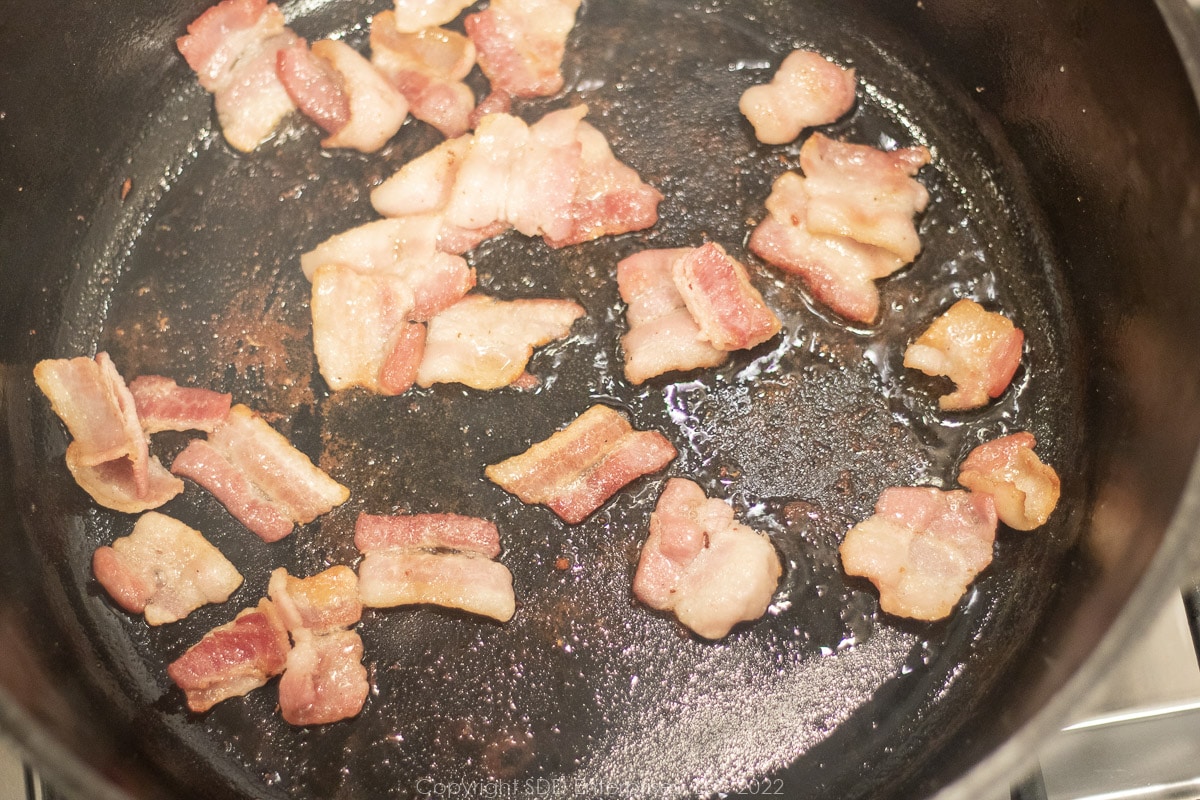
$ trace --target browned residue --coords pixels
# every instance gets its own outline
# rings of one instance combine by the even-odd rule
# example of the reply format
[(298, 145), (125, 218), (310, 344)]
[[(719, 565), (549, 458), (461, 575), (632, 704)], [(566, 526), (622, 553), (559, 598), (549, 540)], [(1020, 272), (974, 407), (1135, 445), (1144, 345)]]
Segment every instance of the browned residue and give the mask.
[(132, 180), (129, 178), (125, 178), (120, 189), (120, 200), (123, 201), (127, 198), (132, 188)]

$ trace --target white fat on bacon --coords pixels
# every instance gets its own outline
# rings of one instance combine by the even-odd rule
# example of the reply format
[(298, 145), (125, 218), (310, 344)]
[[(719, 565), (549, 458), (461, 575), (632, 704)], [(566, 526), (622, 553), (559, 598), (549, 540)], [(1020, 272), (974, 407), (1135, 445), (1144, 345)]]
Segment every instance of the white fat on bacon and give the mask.
[(197, 713), (206, 711), (217, 703), (229, 698), (243, 695), (263, 685), (272, 677), (283, 671), (290, 648), (287, 630), (270, 600), (263, 599), (255, 608), (244, 609), (232, 622), (215, 628), (168, 666), (167, 671), (172, 681), (184, 691), (189, 709)]
[(361, 274), (348, 267), (331, 264), (317, 269), (313, 279), (311, 304), (314, 348), (320, 371), (331, 389), (337, 391), (359, 386), (379, 394), (396, 395), (407, 391), (413, 383), (424, 352), (425, 327), (412, 319), (414, 307), (412, 293), (403, 278), (387, 274)]
[(673, 612), (681, 623), (705, 639), (718, 639), (726, 636), (735, 624), (760, 618), (766, 611), (783, 572), (777, 553), (767, 537), (736, 521), (732, 507), (720, 500), (707, 498), (701, 488), (690, 480), (675, 478), (669, 480), (650, 518), (650, 534), (643, 546), (633, 584), (634, 595), (653, 609)]
[(438, 27), (427, 27), (404, 33), (397, 28), (397, 17), (392, 11), (383, 11), (372, 19), (370, 31), (371, 62), (407, 99), (413, 116), (431, 125), (448, 138), (460, 136), (470, 129), (470, 118), (475, 106), (474, 94), (463, 81), (475, 63), (476, 49), (470, 39), (457, 32)]
[(796, 139), (803, 129), (831, 123), (842, 117), (853, 107), (855, 100), (855, 70), (839, 67), (818, 53), (796, 49), (785, 58), (770, 83), (750, 88), (740, 97), (739, 108), (751, 123), (759, 141), (769, 144), (785, 144)]
[(770, 215), (755, 228), (749, 242), (750, 250), (767, 262), (799, 276), (816, 299), (847, 319), (870, 324), (878, 317), (880, 301), (875, 281), (888, 276), (902, 267), (905, 262), (890, 251), (843, 236), (813, 235), (806, 226), (807, 198), (804, 178), (790, 171), (780, 176), (775, 182), (765, 204)]
[(394, 86), (365, 58), (344, 42), (329, 39), (315, 42), (309, 50), (301, 39), (280, 53), (277, 64), (278, 76), (292, 100), (300, 110), (330, 135), (321, 142), (324, 148), (351, 148), (368, 154), (380, 149), (400, 128), (408, 114), (409, 104), (405, 96)]
[(1019, 432), (987, 442), (973, 449), (960, 467), (958, 478), (960, 484), (973, 492), (990, 495), (994, 502), (997, 514), (1001, 522), (1016, 530), (1028, 531), (1045, 524), (1056, 506), (1060, 496), (1060, 479), (1052, 467), (1042, 462), (1035, 452), (1036, 438), (1028, 432)]
[(622, 260), (617, 266), (617, 283), (621, 299), (627, 304), (626, 317), (630, 331), (621, 338), (624, 355), (624, 372), (627, 380), (636, 385), (650, 378), (672, 371), (681, 371), (718, 366), (728, 358), (728, 352), (716, 348), (703, 338), (675, 283), (671, 267), (674, 262), (691, 251), (687, 248), (646, 250)]
[(188, 26), (187, 35), (176, 40), (178, 48), (197, 75), (201, 86), (213, 95), (222, 132), (231, 146), (248, 153), (270, 137), (279, 122), (295, 108), (277, 73), (278, 54), (294, 44), (298, 39), (284, 24), (284, 18), (278, 7), (263, 0), (225, 0), (208, 9)]
[(295, 523), (306, 524), (348, 500), (349, 490), (324, 473), (264, 420), (244, 405), (234, 405), (226, 421), (205, 440), (194, 440), (176, 458), (172, 465), (174, 474), (192, 479), (209, 491), (241, 522), (267, 542), (275, 541), (291, 533)]
[(509, 385), (522, 376), (535, 348), (566, 336), (574, 322), (587, 312), (574, 301), (550, 299), (522, 299), (506, 301), (480, 294), (467, 296), (429, 321), (423, 357), (417, 372), (416, 382), (425, 388), (437, 383), (461, 383), (476, 389), (487, 390)]
[(944, 410), (963, 410), (981, 407), (1004, 392), (1011, 381), (1020, 363), (1024, 339), (1023, 332), (1002, 314), (988, 311), (976, 302), (965, 298), (958, 301), (932, 323), (905, 351), (903, 366), (919, 370), (928, 375), (948, 376), (955, 384), (955, 391), (939, 398), (939, 407)]
[[(393, 25), (399, 30), (405, 32), (417, 32), (427, 27), (443, 25), (453, 20), (466, 8), (472, 4), (474, 0), (396, 0), (394, 6)], [(393, 12), (381, 12), (389, 14)]]
[(564, 81), (561, 71), (567, 38), (574, 26), (581, 0), (492, 0), (487, 8), (465, 18), (464, 23), (467, 32), (477, 48), (479, 65), (494, 89), (519, 97), (551, 96), (562, 89)]
[(541, 503), (547, 506), (566, 522), (577, 525), (625, 486), (640, 477), (663, 469), (677, 454), (673, 445), (658, 431), (635, 431), (621, 413), (602, 405), (596, 405), (586, 411), (564, 428), (520, 454), (486, 468), (485, 473), (490, 480), (529, 504)]
[(78, 485), (82, 488), (100, 505), (123, 513), (137, 514), (161, 506), (184, 491), (184, 483), (164, 468), (157, 457), (151, 456), (146, 466), (146, 488), (144, 492), (139, 490), (139, 478), (135, 475), (132, 462), (127, 458), (120, 458), (94, 465), (82, 463), (77, 456), (76, 443), (72, 442), (67, 448), (65, 458), (68, 469)]
[(224, 602), (242, 582), (242, 576), (226, 558), (196, 530), (173, 518), (152, 511), (140, 517), (129, 535), (115, 540), (112, 545), (98, 548), (93, 554), (93, 574), (116, 603), (129, 612), (143, 614), (148, 624), (155, 626), (180, 620), (204, 604)]
[(893, 615), (928, 621), (943, 619), (952, 612), (972, 581), (992, 560), (997, 517), (991, 496), (958, 490), (945, 492), (934, 488), (896, 487), (886, 489), (878, 499), (874, 515), (850, 529), (839, 549), (846, 574), (868, 578), (879, 589), (881, 609)]
[(701, 337), (718, 350), (727, 351), (752, 348), (774, 336), (783, 327), (781, 322), (751, 283), (746, 268), (727, 254), (721, 246), (711, 242), (688, 251), (672, 262), (671, 269), (675, 285), (691, 315), (699, 327)]
[(364, 605), (379, 608), (418, 604), (431, 604), (454, 608), (506, 622), (515, 614), (515, 599), (511, 572), (495, 559), (500, 553), (499, 533), (494, 524), (486, 520), (450, 514), (380, 516), (361, 514), (356, 525), (355, 545), (365, 555), (359, 566), (359, 591)]
[(199, 430), (210, 432), (226, 418), (232, 403), (232, 395), (201, 388), (181, 387), (173, 380), (164, 376), (144, 375), (134, 379), (128, 387), (135, 403), (139, 421), (147, 434), (168, 430), (178, 431)]
[(293, 640), (279, 687), (279, 701), (284, 720), (293, 725), (326, 724), (353, 717), (361, 711), (370, 688), (362, 661), (363, 647), (359, 634), (350, 628), (360, 620), (362, 611), (356, 574), (348, 567), (336, 566), (308, 578), (293, 578), (282, 567), (271, 574), (268, 593)]

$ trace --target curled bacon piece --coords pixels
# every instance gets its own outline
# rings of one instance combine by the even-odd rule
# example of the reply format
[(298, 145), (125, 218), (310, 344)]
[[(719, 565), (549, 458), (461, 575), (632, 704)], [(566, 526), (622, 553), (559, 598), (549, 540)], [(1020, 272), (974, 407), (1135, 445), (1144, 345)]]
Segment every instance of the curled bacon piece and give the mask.
[(210, 432), (225, 419), (231, 407), (232, 395), (201, 388), (181, 387), (173, 380), (164, 376), (144, 375), (133, 380), (128, 387), (135, 403), (140, 424), (147, 434), (168, 430), (177, 431), (199, 430)]
[(960, 491), (942, 491), (932, 488), (892, 487), (881, 493), (873, 516), (851, 528), (839, 549), (846, 574), (869, 578), (880, 591), (880, 607), (887, 613), (931, 622), (949, 616), (977, 574), (991, 562), (997, 519), (991, 496)]
[(147, 464), (146, 489), (144, 493), (139, 494), (139, 487), (132, 462), (127, 458), (121, 458), (95, 465), (81, 464), (73, 441), (66, 450), (66, 464), (76, 482), (100, 505), (123, 513), (139, 513), (161, 506), (184, 490), (183, 482), (169, 473), (162, 465), (157, 457), (150, 457)]
[(290, 648), (287, 630), (271, 602), (265, 599), (259, 602), (257, 607), (244, 609), (233, 621), (212, 630), (167, 668), (168, 675), (185, 693), (188, 706), (193, 712), (203, 712), (225, 699), (243, 695), (261, 686), (284, 669)]
[(735, 521), (733, 509), (723, 501), (707, 498), (700, 487), (687, 479), (669, 479), (650, 519), (650, 534), (643, 547), (633, 585), (634, 596), (654, 609), (672, 611), (681, 623), (705, 639), (721, 639), (739, 622), (757, 619), (765, 613), (783, 572), (777, 553), (767, 537)]
[(684, 254), (673, 262), (671, 268), (675, 284), (688, 310), (699, 327), (700, 335), (717, 349), (726, 351), (751, 348), (774, 336), (783, 324), (765, 303), (760, 293), (751, 284), (745, 267), (729, 256), (721, 246), (711, 242)]
[(130, 535), (116, 539), (112, 545), (98, 548), (93, 555), (93, 573), (112, 598), (125, 610), (144, 615), (148, 624), (155, 626), (180, 620), (204, 604), (224, 602), (242, 582), (242, 576), (228, 560), (196, 530), (170, 517), (151, 511), (139, 518)]
[(855, 100), (855, 70), (840, 67), (813, 51), (795, 50), (785, 58), (769, 84), (752, 87), (742, 94), (738, 107), (751, 123), (759, 141), (769, 144), (785, 144), (797, 138), (803, 129), (831, 123), (843, 116), (853, 107)]
[(505, 622), (516, 612), (511, 573), (504, 565), (494, 560), (500, 553), (499, 534), (494, 524), (485, 520), (450, 514), (406, 515), (387, 517), (361, 514), (356, 524), (355, 545), (365, 555), (359, 567), (360, 591), (364, 604), (371, 607), (388, 607), (413, 604), (433, 604), (459, 609)]
[(477, 47), (479, 66), (494, 88), (517, 97), (552, 96), (562, 88), (564, 80), (560, 71), (567, 38), (573, 28), (581, 0), (492, 0), (488, 8), (465, 18), (464, 24), (468, 34)]
[(546, 505), (565, 521), (572, 524), (580, 523), (623, 487), (639, 477), (663, 469), (676, 455), (675, 447), (659, 432), (635, 431), (621, 414), (607, 406), (595, 405), (567, 426), (544, 441), (532, 445), (526, 452), (485, 468), (488, 478), (526, 503)]
[(993, 440), (974, 448), (961, 465), (958, 478), (960, 484), (974, 492), (992, 496), (999, 519), (1011, 529), (1026, 531), (1039, 527), (1046, 522), (1056, 506), (1060, 495), (1060, 481), (1055, 469), (1042, 462), (1034, 451), (1037, 441), (1031, 433), (1021, 432)]
[(919, 370), (928, 375), (945, 375), (956, 384), (956, 391), (939, 398), (939, 406), (944, 410), (962, 410), (980, 407), (1004, 392), (1019, 367), (1025, 335), (1008, 318), (998, 313), (988, 311), (972, 300), (962, 298), (936, 320), (905, 351), (904, 366)]
[(362, 605), (359, 597), (357, 575), (349, 567), (338, 565), (306, 578), (293, 577), (283, 568), (274, 569), (269, 580), (268, 594), (285, 625), (291, 633), (304, 628), (317, 635), (355, 625), (361, 619)]
[(667, 372), (717, 366), (727, 360), (729, 352), (716, 349), (702, 337), (700, 328), (688, 310), (673, 278), (671, 267), (675, 261), (691, 251), (686, 248), (641, 251), (619, 262), (617, 266), (617, 280), (620, 296), (627, 305), (626, 317), (630, 331), (621, 338), (625, 361), (624, 374), (632, 384), (639, 384), (650, 378)]

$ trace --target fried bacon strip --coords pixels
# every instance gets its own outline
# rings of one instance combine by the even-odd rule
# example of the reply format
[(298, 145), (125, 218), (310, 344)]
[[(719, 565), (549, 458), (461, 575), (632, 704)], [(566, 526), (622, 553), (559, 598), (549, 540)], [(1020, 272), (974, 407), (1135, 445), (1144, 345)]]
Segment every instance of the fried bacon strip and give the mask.
[(813, 51), (795, 50), (785, 58), (769, 84), (752, 87), (744, 92), (738, 106), (751, 123), (759, 141), (768, 144), (785, 144), (796, 139), (803, 129), (832, 123), (850, 111), (855, 101), (855, 70), (840, 67)]
[(309, 459), (249, 408), (239, 404), (231, 409), (228, 419), (211, 434), (207, 441), (193, 440), (172, 465), (173, 472), (195, 481), (212, 493), (236, 518), (266, 541), (275, 541), (290, 533), (295, 523), (306, 524), (348, 499), (349, 491), (312, 464)]
[(431, 125), (448, 138), (459, 137), (470, 129), (470, 118), (475, 106), (474, 93), (462, 82), (475, 64), (476, 50), (470, 39), (456, 32), (437, 27), (427, 27), (404, 33), (397, 26), (398, 17), (392, 11), (383, 11), (372, 19), (370, 33), (371, 62), (407, 99), (413, 116)]
[(202, 87), (213, 95), (222, 132), (231, 146), (244, 152), (252, 151), (270, 136), (280, 121), (295, 108), (276, 70), (279, 53), (293, 45), (298, 39), (284, 24), (284, 18), (278, 7), (263, 0), (224, 0), (208, 9), (188, 26), (186, 35), (176, 40), (177, 47), (197, 76)]
[(547, 299), (522, 299), (506, 301), (475, 293), (466, 297), (430, 320), (422, 359), (417, 371), (416, 382), (424, 387), (439, 383), (457, 382), (481, 390), (495, 389), (512, 383), (522, 376), (534, 349), (567, 335), (573, 323), (587, 312), (574, 301)]
[(632, 588), (636, 597), (651, 608), (673, 612), (681, 623), (706, 639), (724, 638), (736, 623), (758, 619), (766, 612), (783, 570), (769, 538), (735, 521), (732, 507), (720, 500), (707, 498), (701, 488), (690, 480), (674, 478), (669, 480), (650, 518), (650, 534), (642, 549)]
[(526, 452), (485, 468), (488, 478), (526, 503), (546, 505), (565, 521), (572, 524), (580, 523), (623, 487), (639, 477), (663, 469), (676, 455), (675, 447), (659, 432), (635, 431), (621, 414), (607, 406), (595, 405), (546, 440), (533, 445)]
[(155, 626), (180, 620), (204, 604), (224, 602), (242, 582), (241, 574), (200, 532), (170, 517), (151, 511), (139, 518), (130, 535), (116, 539), (112, 545), (98, 548), (93, 555), (93, 574), (115, 602), (127, 611), (144, 615), (148, 624)]
[(991, 562), (997, 519), (991, 496), (961, 491), (942, 491), (933, 488), (895, 487), (884, 490), (877, 502), (874, 515), (850, 529), (839, 549), (846, 574), (868, 578), (880, 590), (880, 607), (887, 613), (927, 621), (942, 619), (951, 613), (975, 577)]
[(210, 432), (225, 419), (229, 412), (232, 401), (231, 395), (201, 388), (182, 387), (170, 378), (153, 375), (144, 375), (134, 379), (128, 386), (135, 403), (139, 420), (144, 431), (148, 434), (169, 430), (176, 431), (200, 430)]
[(960, 484), (973, 492), (992, 496), (999, 520), (1011, 528), (1024, 531), (1031, 530), (1045, 524), (1057, 504), (1060, 494), (1060, 481), (1055, 469), (1042, 462), (1034, 451), (1037, 439), (1029, 432), (1018, 432), (975, 447), (961, 465), (958, 478)]
[(700, 335), (716, 349), (726, 351), (751, 348), (773, 337), (782, 328), (782, 323), (765, 303), (760, 293), (751, 284), (745, 267), (729, 256), (721, 246), (711, 242), (686, 253), (672, 262), (671, 269), (675, 284), (688, 310), (699, 327)]
[(981, 407), (1004, 392), (1019, 366), (1022, 354), (1024, 335), (1008, 318), (998, 313), (988, 311), (976, 302), (965, 298), (957, 301), (905, 350), (904, 366), (919, 370), (928, 375), (945, 375), (957, 385), (955, 391), (939, 398), (939, 406), (944, 410), (963, 410)]
[(443, 25), (455, 19), (460, 12), (472, 4), (473, 0), (396, 0), (393, 12), (381, 12), (393, 16), (391, 23), (401, 32), (414, 33), (430, 27)]
[(359, 634), (350, 628), (361, 619), (362, 605), (359, 597), (357, 575), (348, 567), (336, 566), (304, 579), (291, 577), (283, 567), (272, 572), (268, 592), (293, 640), (279, 688), (279, 702), (284, 719), (291, 725), (327, 724), (356, 716), (361, 710), (369, 691), (366, 668), (362, 665), (363, 646)]
[(100, 505), (123, 513), (137, 514), (161, 506), (184, 490), (183, 482), (169, 473), (162, 465), (157, 457), (150, 457), (147, 466), (147, 488), (144, 494), (140, 494), (132, 462), (127, 458), (120, 458), (95, 465), (80, 464), (74, 441), (66, 449), (66, 464), (75, 481)]
[(700, 328), (688, 310), (674, 280), (671, 267), (675, 261), (690, 252), (689, 248), (644, 250), (619, 262), (617, 266), (617, 282), (621, 298), (628, 306), (626, 313), (629, 331), (621, 340), (624, 356), (625, 378), (635, 385), (667, 372), (718, 366), (728, 359), (728, 352), (715, 348), (701, 336)]
[(246, 608), (231, 622), (213, 629), (179, 658), (168, 666), (167, 671), (172, 681), (184, 691), (189, 709), (197, 713), (206, 711), (222, 700), (243, 695), (261, 686), (284, 669), (290, 648), (287, 630), (271, 602), (263, 598), (256, 608)]
[(565, 51), (566, 40), (574, 26), (580, 0), (492, 0), (487, 9), (465, 17), (464, 24), (467, 32), (477, 48), (479, 66), (491, 83), (493, 89), (518, 97), (533, 97), (553, 95), (562, 89), (564, 80), (560, 70)]
[(505, 622), (516, 612), (511, 572), (495, 559), (500, 553), (499, 535), (495, 525), (489, 521), (452, 514), (406, 515), (387, 517), (361, 514), (356, 524), (355, 545), (365, 555), (359, 567), (360, 593), (364, 604), (371, 607), (388, 607), (413, 604), (433, 604), (459, 609)]

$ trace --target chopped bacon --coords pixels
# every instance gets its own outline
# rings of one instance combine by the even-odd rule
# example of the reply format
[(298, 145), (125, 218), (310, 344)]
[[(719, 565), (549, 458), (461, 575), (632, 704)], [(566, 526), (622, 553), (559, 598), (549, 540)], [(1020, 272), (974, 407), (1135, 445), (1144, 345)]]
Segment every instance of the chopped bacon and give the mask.
[[(472, 4), (473, 0), (396, 0), (394, 16), (391, 22), (399, 31), (413, 33), (429, 27), (443, 25), (455, 19), (461, 11)], [(381, 14), (392, 14), (392, 12), (382, 12)]]
[(560, 71), (567, 38), (574, 26), (580, 0), (492, 0), (488, 8), (465, 18), (464, 25), (478, 52), (478, 64), (495, 89), (499, 89), (517, 97), (552, 96), (563, 87), (564, 80)]
[(1025, 335), (1008, 318), (998, 313), (988, 311), (972, 300), (961, 299), (934, 321), (926, 331), (905, 350), (904, 366), (922, 371), (928, 375), (945, 375), (956, 384), (956, 391), (939, 398), (939, 406), (944, 410), (962, 410), (980, 407), (1004, 392), (1019, 367)]
[[(372, 205), (379, 213), (387, 217), (405, 217), (440, 214), (450, 201), (459, 169), (471, 151), (473, 136), (465, 135), (444, 142), (402, 166), (399, 170), (372, 191), (370, 197)], [(433, 229), (435, 236), (438, 228)]]
[(301, 266), (308, 279), (313, 281), (319, 267), (330, 265), (350, 268), (365, 275), (392, 276), (404, 284), (412, 296), (412, 307), (408, 318), (423, 321), (455, 303), (475, 285), (475, 273), (460, 256), (440, 251), (438, 241), (439, 222), (431, 217), (407, 217), (370, 222), (334, 236), (301, 256)]
[(431, 26), (406, 34), (396, 28), (396, 15), (390, 11), (384, 11), (373, 18), (370, 31), (371, 62), (408, 100), (411, 112), (416, 118), (428, 123), (448, 138), (460, 136), (470, 128), (469, 118), (475, 106), (474, 94), (463, 81), (475, 63), (476, 50), (470, 39), (456, 32)]
[(431, 319), (428, 326), (424, 355), (417, 372), (417, 383), (425, 388), (435, 383), (457, 382), (481, 390), (495, 389), (509, 384), (521, 377), (534, 349), (567, 335), (573, 323), (586, 313), (580, 305), (570, 300), (528, 299), (504, 301), (481, 294), (468, 296)]
[(435, 553), (416, 548), (388, 548), (367, 552), (359, 566), (360, 593), (365, 606), (380, 608), (418, 604), (430, 604), (459, 609), (505, 622), (516, 612), (511, 572), (502, 564), (481, 555), (469, 553)]
[(284, 669), (290, 647), (287, 630), (271, 602), (264, 599), (254, 608), (244, 609), (232, 622), (215, 628), (167, 668), (168, 675), (185, 693), (188, 706), (193, 712), (204, 712), (222, 700), (241, 695), (261, 686)]
[(674, 261), (691, 252), (688, 248), (644, 250), (618, 262), (617, 281), (621, 298), (628, 306), (626, 313), (629, 331), (621, 340), (624, 353), (626, 378), (633, 384), (639, 384), (650, 378), (667, 372), (717, 366), (728, 358), (728, 352), (716, 349), (701, 337), (699, 327), (688, 310), (675, 284), (671, 268)]
[(395, 548), (442, 548), (479, 554), (494, 559), (500, 555), (499, 534), (495, 524), (487, 520), (454, 514), (426, 514), (387, 516), (364, 514), (359, 515), (355, 528), (355, 546), (363, 552)]
[(904, 148), (886, 152), (867, 146), (840, 142), (815, 132), (800, 149), (800, 165), (806, 177), (804, 186), (807, 197), (806, 222), (808, 231), (815, 235), (844, 236), (863, 244), (880, 247), (893, 253), (905, 263), (911, 262), (919, 252), (921, 247), (913, 217), (926, 209), (929, 198), (928, 190), (913, 178), (922, 167), (930, 163), (931, 155), (926, 147)]
[(178, 48), (197, 75), (201, 86), (214, 95), (215, 105), (224, 136), (231, 146), (245, 152), (250, 152), (269, 137), (281, 119), (293, 110), (294, 106), (276, 72), (278, 53), (296, 43), (296, 37), (284, 24), (283, 15), (277, 7), (262, 0), (225, 0), (208, 9), (189, 25), (187, 35), (176, 40)]
[(586, 411), (566, 427), (521, 454), (487, 467), (485, 473), (488, 478), (526, 503), (545, 505), (570, 524), (580, 523), (623, 487), (639, 477), (663, 469), (676, 455), (675, 447), (659, 432), (635, 431), (621, 413), (602, 405), (596, 405)]
[(201, 388), (181, 387), (171, 378), (153, 375), (143, 375), (133, 380), (128, 386), (135, 403), (138, 417), (143, 430), (148, 434), (169, 430), (176, 431), (200, 430), (210, 432), (225, 419), (231, 406), (232, 395)]
[(672, 262), (671, 268), (676, 287), (700, 330), (701, 336), (719, 350), (749, 349), (773, 337), (782, 328), (782, 323), (765, 303), (761, 295), (751, 284), (745, 267), (729, 256), (721, 246), (710, 242), (683, 255)]
[(112, 545), (98, 548), (93, 554), (93, 571), (97, 579), (113, 599), (125, 610), (144, 615), (148, 624), (154, 626), (177, 621), (205, 604), (224, 602), (242, 582), (242, 577), (230, 562), (196, 530), (170, 517), (151, 511), (139, 518), (130, 535), (116, 539)]
[(769, 144), (785, 144), (796, 139), (803, 129), (831, 123), (842, 117), (853, 107), (855, 100), (855, 70), (840, 67), (813, 51), (795, 50), (786, 57), (769, 84), (752, 87), (742, 94), (738, 107), (753, 125), (758, 141)]
[(94, 465), (82, 464), (74, 441), (66, 449), (66, 464), (76, 482), (100, 505), (124, 513), (139, 513), (161, 506), (184, 490), (183, 482), (169, 473), (156, 457), (150, 457), (147, 463), (147, 489), (140, 495), (131, 459), (121, 458)]
[(207, 442), (193, 441), (172, 464), (173, 471), (191, 478), (214, 494), (236, 518), (266, 541), (275, 541), (291, 532), (293, 523), (308, 523), (348, 499), (349, 491), (312, 464), (309, 459), (249, 408), (239, 404), (233, 407), (226, 421), (211, 434)]
[(818, 236), (810, 233), (805, 222), (807, 202), (804, 177), (788, 172), (776, 180), (766, 201), (769, 216), (760, 223), (752, 234), (749, 244), (750, 250), (769, 263), (800, 276), (815, 298), (848, 319), (869, 324), (874, 322), (878, 314), (880, 302), (875, 280), (886, 277), (902, 267), (905, 263), (890, 251), (840, 236)]
[(370, 691), (366, 668), (362, 665), (363, 647), (361, 636), (354, 630), (340, 630), (318, 635), (304, 629), (293, 634), (295, 642), (287, 657), (286, 668), (279, 684), (279, 700), (282, 716), (290, 724), (299, 726), (326, 724), (354, 717), (360, 712)]
[(346, 147), (369, 153), (380, 149), (401, 127), (409, 111), (408, 100), (361, 55), (343, 42), (331, 40), (317, 41), (309, 51), (303, 40), (298, 41), (280, 52), (277, 59), (277, 75), (294, 103), (329, 135), (321, 144), (329, 148)]
[(318, 268), (313, 279), (311, 304), (314, 348), (320, 370), (330, 387), (336, 391), (358, 386), (383, 395), (401, 394), (410, 387), (423, 351), (424, 326), (409, 321), (414, 312), (412, 294), (403, 278), (385, 274), (363, 275), (348, 267), (331, 264)]
[(469, 127), (474, 130), (487, 115), (502, 113), (506, 114), (510, 113), (512, 108), (512, 96), (503, 90), (493, 90), (478, 103), (468, 118)]
[(278, 568), (271, 573), (268, 593), (286, 627), (292, 632), (304, 629), (316, 634), (322, 634), (354, 625), (361, 619), (362, 605), (359, 598), (357, 574), (349, 567), (338, 565), (306, 578), (290, 576), (285, 568)]
[(1031, 433), (1020, 432), (990, 441), (973, 449), (960, 467), (958, 479), (960, 484), (974, 492), (989, 495), (993, 498), (998, 518), (1012, 529), (1025, 531), (1044, 525), (1057, 504), (1060, 494), (1060, 480), (1054, 469), (1041, 461), (1034, 451), (1037, 442)]
[(887, 613), (931, 622), (949, 616), (975, 576), (991, 562), (997, 519), (991, 496), (960, 491), (943, 491), (933, 488), (895, 487), (884, 490), (877, 502), (874, 515), (850, 529), (839, 549), (846, 574), (869, 578), (880, 591), (880, 607)]
[(717, 639), (726, 636), (735, 624), (760, 618), (766, 611), (783, 570), (769, 538), (735, 521), (732, 507), (720, 500), (707, 498), (701, 488), (690, 480), (675, 478), (669, 480), (650, 518), (650, 534), (643, 547), (633, 585), (634, 595), (652, 608), (674, 612), (681, 623), (704, 638)]

